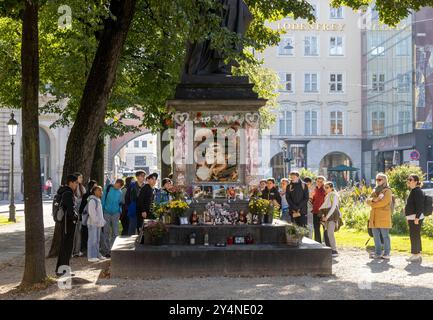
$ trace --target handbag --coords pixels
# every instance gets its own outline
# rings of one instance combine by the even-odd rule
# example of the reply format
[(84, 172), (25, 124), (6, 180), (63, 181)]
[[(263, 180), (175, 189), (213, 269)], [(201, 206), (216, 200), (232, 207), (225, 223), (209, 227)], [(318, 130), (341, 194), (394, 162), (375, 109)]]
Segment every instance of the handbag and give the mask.
[(301, 215), (300, 210), (294, 210), (292, 214), (293, 218), (299, 218)]

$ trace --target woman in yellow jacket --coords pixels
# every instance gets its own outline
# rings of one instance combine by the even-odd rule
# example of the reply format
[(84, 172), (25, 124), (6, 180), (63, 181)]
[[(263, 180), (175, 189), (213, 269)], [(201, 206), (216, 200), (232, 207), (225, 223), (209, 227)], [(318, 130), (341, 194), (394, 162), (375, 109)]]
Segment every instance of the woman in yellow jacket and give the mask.
[[(376, 177), (376, 187), (371, 196), (367, 199), (367, 203), (371, 208), (369, 223), (369, 228), (372, 229), (375, 245), (375, 253), (371, 255), (371, 258), (390, 260), (391, 243), (389, 233), (392, 226), (392, 192), (388, 184), (388, 179), (386, 175), (380, 172)], [(384, 252), (382, 255), (382, 246), (381, 235), (383, 239)]]

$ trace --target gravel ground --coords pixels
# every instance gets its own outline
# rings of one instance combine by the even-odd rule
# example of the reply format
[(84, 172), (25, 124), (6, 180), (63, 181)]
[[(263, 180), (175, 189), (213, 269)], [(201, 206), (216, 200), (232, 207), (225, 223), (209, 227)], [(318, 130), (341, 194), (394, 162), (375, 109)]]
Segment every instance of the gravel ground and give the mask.
[[(72, 266), (76, 275), (73, 279), (72, 288), (61, 290), (54, 284), (47, 289), (25, 295), (17, 295), (10, 292), (20, 281), (23, 267), (23, 257), (16, 258), (0, 265), (0, 299), (129, 299), (249, 299), (390, 299), (433, 299), (433, 262), (425, 261), (421, 264), (408, 264), (404, 255), (394, 255), (390, 262), (379, 260), (370, 260), (366, 251), (355, 249), (342, 249), (333, 264), (333, 275), (328, 277), (314, 277), (310, 276), (292, 277), (231, 278), (225, 277), (176, 279), (168, 278), (153, 280), (137, 280), (109, 279), (109, 261), (90, 265), (85, 258), (76, 258), (72, 260)], [(47, 270), (52, 276), (56, 260), (50, 258), (47, 262)]]

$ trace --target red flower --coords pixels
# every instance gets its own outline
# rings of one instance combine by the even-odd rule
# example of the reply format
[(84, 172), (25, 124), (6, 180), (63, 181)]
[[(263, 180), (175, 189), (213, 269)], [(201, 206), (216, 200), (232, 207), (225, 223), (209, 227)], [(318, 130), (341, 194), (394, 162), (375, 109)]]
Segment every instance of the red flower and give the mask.
[(168, 117), (165, 121), (165, 125), (169, 127), (172, 125), (172, 120), (169, 118)]
[(206, 126), (206, 124), (204, 123), (202, 123), (202, 127), (205, 128)]
[(201, 118), (202, 117), (202, 113), (201, 112), (197, 112), (197, 118)]

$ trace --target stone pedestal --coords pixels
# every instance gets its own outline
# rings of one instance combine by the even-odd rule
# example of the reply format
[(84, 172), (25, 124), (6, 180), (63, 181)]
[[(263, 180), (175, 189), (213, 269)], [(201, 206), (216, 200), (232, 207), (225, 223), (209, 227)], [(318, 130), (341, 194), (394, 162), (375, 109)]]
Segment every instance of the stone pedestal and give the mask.
[(282, 244), (268, 244), (234, 245), (223, 247), (196, 245), (163, 245), (159, 246), (145, 245), (137, 245), (135, 241), (136, 236), (116, 238), (111, 253), (111, 277), (116, 278), (137, 278), (144, 279), (166, 277), (232, 276), (236, 277), (241, 276), (250, 277), (299, 275), (320, 275), (327, 276), (332, 274), (332, 260), (331, 249), (305, 237), (300, 246), (295, 248)]

